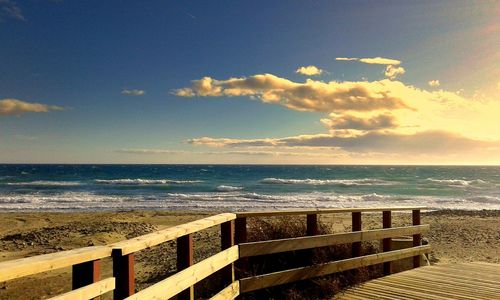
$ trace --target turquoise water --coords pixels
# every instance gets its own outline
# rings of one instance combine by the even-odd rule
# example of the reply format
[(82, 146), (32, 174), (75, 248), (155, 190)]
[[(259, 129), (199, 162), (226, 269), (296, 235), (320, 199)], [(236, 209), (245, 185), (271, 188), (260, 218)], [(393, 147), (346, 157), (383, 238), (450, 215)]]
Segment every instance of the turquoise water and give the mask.
[(239, 165), (0, 165), (0, 211), (42, 210), (48, 211), (157, 209), (174, 210), (251, 210), (314, 207), (324, 208), (331, 207), (407, 206), (422, 205), (437, 209), (500, 209), (500, 167), (426, 166), (261, 166)]

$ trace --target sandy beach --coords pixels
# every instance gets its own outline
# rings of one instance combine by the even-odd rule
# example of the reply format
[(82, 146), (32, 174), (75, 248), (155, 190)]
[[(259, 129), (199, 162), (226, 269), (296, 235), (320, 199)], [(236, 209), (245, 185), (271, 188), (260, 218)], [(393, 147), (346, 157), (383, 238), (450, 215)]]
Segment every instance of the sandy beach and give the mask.
[[(80, 213), (2, 213), (0, 219), (0, 261), (2, 261), (94, 245), (104, 245), (208, 216), (212, 213), (151, 211), (134, 211), (132, 212)], [(500, 211), (443, 211), (422, 213), (422, 224), (431, 224), (431, 231), (425, 237), (432, 246), (431, 263), (438, 264), (471, 261), (478, 261), (500, 263)], [(67, 268), (7, 282), (0, 284), (0, 299), (39, 299), (37, 295), (51, 296), (70, 289), (71, 284), (70, 275), (71, 270)], [(136, 281), (139, 288), (149, 285), (175, 271), (175, 242), (169, 242), (148, 250), (142, 251), (136, 255)], [(220, 244), (212, 242), (218, 239), (218, 227), (195, 234), (195, 260), (199, 261), (217, 252)], [(331, 226), (336, 233), (350, 229), (350, 216), (346, 214), (322, 215), (319, 220)], [(381, 218), (380, 214), (366, 214), (363, 218), (363, 229), (380, 228)], [(393, 219), (394, 226), (411, 223), (411, 217), (407, 214), (394, 214)], [(103, 261), (103, 277), (111, 274), (110, 261)]]

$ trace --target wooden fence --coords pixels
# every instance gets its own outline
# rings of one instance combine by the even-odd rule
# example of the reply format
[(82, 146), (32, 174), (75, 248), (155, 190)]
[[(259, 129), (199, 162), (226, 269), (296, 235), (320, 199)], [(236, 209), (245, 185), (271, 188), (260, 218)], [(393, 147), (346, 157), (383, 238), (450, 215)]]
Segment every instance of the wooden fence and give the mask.
[[(210, 299), (233, 299), (242, 293), (311, 278), (377, 264), (383, 264), (384, 274), (390, 274), (392, 261), (412, 257), (414, 267), (419, 267), (421, 255), (430, 251), (430, 245), (421, 245), (421, 235), (429, 230), (429, 225), (420, 225), (420, 210), (425, 207), (397, 207), (395, 208), (363, 208), (304, 210), (231, 213), (220, 214), (169, 228), (109, 245), (89, 247), (20, 259), (0, 263), (0, 282), (61, 268), (72, 266), (72, 291), (51, 299), (97, 299), (103, 294), (113, 291), (114, 299), (168, 299), (177, 295), (178, 299), (194, 299), (194, 285), (214, 273), (220, 271), (225, 287)], [(244, 278), (236, 277), (234, 264), (237, 263), (240, 270), (244, 270), (248, 263), (248, 257), (329, 246), (340, 244), (352, 244), (352, 258), (335, 261)], [(134, 253), (176, 239), (177, 249), (177, 273), (139, 291), (135, 291)], [(293, 215), (306, 215), (307, 230), (304, 237), (252, 242), (247, 242), (247, 218)], [(220, 224), (221, 252), (193, 265), (193, 234), (197, 232)], [(352, 217), (352, 232), (318, 235), (318, 214), (350, 213)], [(362, 230), (362, 212), (374, 213), (382, 212), (382, 229)], [(412, 226), (391, 228), (392, 211), (412, 211)], [(382, 240), (382, 253), (361, 256), (361, 241)], [(391, 250), (391, 239), (399, 236), (413, 236), (413, 247), (399, 250)], [(100, 279), (101, 258), (113, 257), (113, 277)]]

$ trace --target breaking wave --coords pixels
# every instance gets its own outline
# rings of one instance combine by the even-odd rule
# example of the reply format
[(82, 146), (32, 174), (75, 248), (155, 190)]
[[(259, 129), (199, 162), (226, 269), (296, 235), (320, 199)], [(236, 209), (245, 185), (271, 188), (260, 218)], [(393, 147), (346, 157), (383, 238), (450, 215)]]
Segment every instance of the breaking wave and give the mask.
[(204, 182), (199, 180), (181, 180), (159, 179), (143, 179), (137, 178), (139, 179), (114, 179), (110, 180), (96, 179), (95, 182), (99, 184), (120, 185), (158, 185), (179, 184), (194, 184)]
[(76, 181), (47, 181), (39, 180), (41, 181), (21, 182), (14, 182), (6, 183), (7, 185), (18, 186), (78, 186), (83, 184), (83, 183)]
[(220, 185), (215, 189), (218, 191), (225, 192), (229, 192), (243, 190), (243, 187), (235, 186), (224, 185)]
[(487, 182), (483, 180), (477, 179), (473, 180), (453, 179), (441, 179), (427, 178), (426, 181), (435, 183), (448, 185), (453, 186), (469, 186), (475, 184), (486, 184)]
[(294, 179), (272, 178), (265, 178), (260, 181), (261, 183), (268, 184), (279, 184), (302, 185), (340, 185), (349, 186), (372, 185), (393, 185), (397, 182), (384, 181), (384, 180), (368, 178), (358, 179)]

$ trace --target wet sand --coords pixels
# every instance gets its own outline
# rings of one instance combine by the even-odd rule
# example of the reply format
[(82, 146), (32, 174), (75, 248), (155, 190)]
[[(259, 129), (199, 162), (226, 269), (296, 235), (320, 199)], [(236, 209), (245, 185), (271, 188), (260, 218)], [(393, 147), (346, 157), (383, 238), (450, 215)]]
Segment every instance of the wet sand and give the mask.
[[(212, 213), (152, 211), (135, 211), (131, 212), (79, 213), (0, 213), (0, 261), (8, 260), (94, 245), (105, 245), (211, 215)], [(438, 211), (422, 213), (422, 224), (431, 224), (431, 231), (425, 237), (432, 247), (431, 262), (436, 264), (470, 261), (478, 261), (500, 263), (500, 211)], [(41, 294), (45, 298), (70, 290), (71, 284), (71, 268), (66, 268), (0, 284), (0, 299), (39, 299)], [(142, 288), (156, 282), (175, 271), (175, 242), (168, 242), (151, 249), (142, 251), (136, 254), (136, 280), (138, 288)], [(219, 239), (219, 228), (217, 227), (195, 234), (195, 261), (199, 261), (217, 252), (220, 246)], [(320, 216), (320, 221), (332, 226), (335, 232), (350, 230), (350, 216), (346, 214)], [(381, 228), (381, 214), (366, 214), (363, 218), (363, 229)], [(393, 226), (410, 225), (412, 217), (408, 214), (393, 214)], [(111, 265), (109, 260), (104, 260), (102, 274), (103, 278), (111, 275)]]

